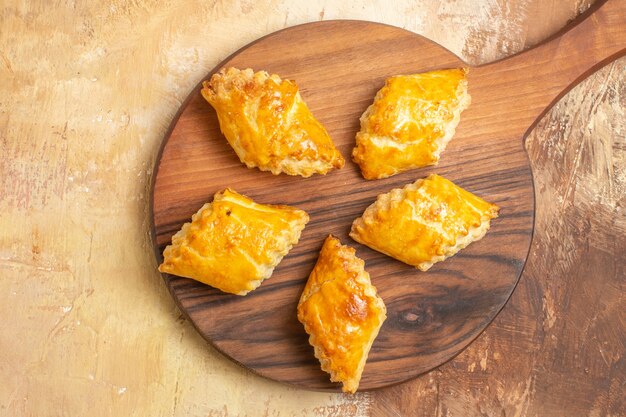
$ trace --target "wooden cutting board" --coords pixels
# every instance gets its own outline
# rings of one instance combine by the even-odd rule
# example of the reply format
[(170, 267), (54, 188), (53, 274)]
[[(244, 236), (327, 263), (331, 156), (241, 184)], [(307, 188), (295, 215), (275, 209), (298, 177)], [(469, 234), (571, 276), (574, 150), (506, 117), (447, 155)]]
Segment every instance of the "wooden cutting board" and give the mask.
[[(306, 24), (276, 32), (241, 49), (215, 68), (205, 79), (224, 66), (265, 70), (296, 81), (313, 114), (323, 123), (347, 161), (345, 168), (306, 179), (245, 168), (221, 134), (214, 111), (201, 97), (198, 84), (181, 108), (164, 140), (154, 175), (152, 202), (152, 230), (158, 262), (171, 237), (215, 192), (230, 187), (260, 203), (292, 205), (307, 211), (312, 218), (295, 247), (260, 288), (244, 297), (227, 294), (192, 280), (164, 274), (166, 284), (178, 306), (205, 339), (235, 361), (261, 375), (309, 389), (338, 390), (321, 369), (296, 314), (296, 304), (325, 237), (330, 233), (356, 248), (388, 308), (388, 318), (372, 348), (359, 389), (368, 390), (399, 383), (437, 367), (460, 352), (485, 329), (508, 300), (522, 272), (533, 234), (534, 202), (532, 174), (522, 140), (540, 116), (574, 84), (605, 63), (624, 54), (626, 42), (626, 2), (617, 0), (599, 5), (553, 39), (529, 51), (489, 65), (471, 68), (468, 87), (473, 101), (437, 166), (414, 170), (382, 180), (366, 181), (349, 159), (361, 116), (387, 77), (442, 68), (469, 67), (451, 52), (416, 34), (392, 26), (360, 21), (329, 21)], [(350, 240), (350, 224), (380, 194), (432, 173), (438, 173), (502, 208), (486, 237), (424, 273)]]

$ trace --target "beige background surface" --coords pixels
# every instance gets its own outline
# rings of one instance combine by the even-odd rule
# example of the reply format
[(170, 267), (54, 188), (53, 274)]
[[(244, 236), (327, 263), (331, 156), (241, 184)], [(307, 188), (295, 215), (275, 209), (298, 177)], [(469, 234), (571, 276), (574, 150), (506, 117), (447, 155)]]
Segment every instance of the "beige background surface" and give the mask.
[[(0, 0), (0, 316), (0, 416), (346, 416), (395, 415), (433, 415), (541, 415), (541, 409), (528, 406), (541, 397), (535, 386), (510, 387), (500, 404), (486, 403), (485, 414), (467, 406), (489, 395), (471, 395), (471, 381), (456, 381), (454, 400), (445, 409), (427, 399), (432, 375), (415, 384), (397, 388), (415, 390), (393, 406), (381, 406), (384, 397), (366, 393), (353, 396), (299, 391), (252, 375), (212, 350), (179, 315), (159, 277), (148, 234), (147, 201), (151, 171), (160, 141), (176, 110), (194, 85), (225, 56), (258, 37), (284, 27), (320, 19), (349, 18), (380, 21), (413, 30), (440, 43), (472, 63), (487, 62), (521, 50), (548, 36), (589, 5), (590, 0), (487, 0), (374, 2), (290, 1), (154, 1), (146, 0), (101, 2)], [(597, 123), (624, 140), (624, 95), (597, 98), (588, 106), (610, 100), (600, 113), (581, 107), (582, 89), (577, 99), (565, 100), (535, 131), (555, 134), (552, 149), (533, 148), (539, 159), (541, 152), (568, 153), (552, 124), (586, 110)], [(607, 171), (613, 198), (597, 203), (602, 207), (614, 207), (605, 214), (610, 222), (622, 215), (624, 187), (624, 142), (602, 144), (586, 157), (614, 149), (608, 160), (619, 169)], [(497, 367), (498, 358), (484, 350), (492, 336), (488, 331), (469, 349), (440, 372), (460, 366), (485, 371), (488, 365)], [(602, 91), (623, 89), (624, 62), (608, 69), (605, 78), (588, 81), (585, 88)], [(623, 402), (610, 400), (615, 386), (600, 405), (589, 406), (589, 415), (619, 415)], [(547, 303), (548, 330), (558, 320)], [(403, 399), (424, 398), (422, 406)], [(566, 197), (579, 195), (569, 189), (561, 190)], [(559, 228), (540, 215), (537, 221)], [(586, 124), (572, 128), (582, 136)], [(623, 362), (623, 358), (610, 356), (604, 360)], [(559, 193), (545, 185), (540, 192)], [(594, 201), (596, 188), (586, 190)], [(550, 175), (552, 166), (539, 166)], [(620, 350), (604, 349), (613, 355)]]

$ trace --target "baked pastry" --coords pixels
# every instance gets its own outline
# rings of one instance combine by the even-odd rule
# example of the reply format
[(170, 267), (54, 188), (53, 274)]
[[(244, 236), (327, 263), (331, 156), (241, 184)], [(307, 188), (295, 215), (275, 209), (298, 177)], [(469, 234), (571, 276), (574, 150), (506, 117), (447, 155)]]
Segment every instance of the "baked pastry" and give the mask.
[(379, 195), (376, 201), (366, 209), (362, 216), (353, 222), (350, 235), (355, 240), (385, 254), (424, 271), (428, 270), (433, 264), (452, 256), (472, 242), (480, 240), (490, 227), (490, 220), (498, 216), (498, 207), (485, 201), (442, 177), (433, 174), (401, 189), (394, 189), (388, 193)]
[(332, 382), (343, 382), (343, 392), (353, 393), (357, 390), (368, 354), (382, 324), (386, 318), (386, 308), (382, 299), (377, 295), (376, 288), (371, 284), (369, 275), (364, 269), (364, 262), (355, 255), (355, 250), (347, 246), (343, 246), (337, 238), (329, 235), (324, 243), (315, 266), (302, 293), (297, 309), (297, 315), (309, 336), (309, 342), (314, 348), (315, 356), (320, 360), (322, 370), (330, 373)]
[(299, 94), (298, 87), (294, 81), (282, 80), (277, 74), (269, 75), (265, 70), (254, 73), (252, 69), (239, 70), (231, 67), (214, 74), (209, 81), (204, 82), (201, 92), (205, 99), (215, 108), (222, 132), (242, 162), (250, 168), (257, 167), (261, 170), (277, 174), (284, 172), (290, 175), (300, 175), (307, 178), (315, 173), (325, 174), (333, 168), (342, 168), (345, 162), (325, 129), (315, 118)]
[(298, 241), (301, 233), (309, 219), (307, 213), (292, 207), (258, 204), (250, 199), (228, 188), (215, 194), (213, 202), (205, 204), (192, 218), (191, 223), (185, 223), (180, 231), (173, 236), (171, 245), (167, 246), (163, 254), (164, 259), (158, 271), (194, 279), (229, 293), (244, 295), (258, 287), (263, 280), (270, 277), (274, 269), (282, 259)]
[(419, 74), (395, 76), (388, 79), (382, 89), (377, 92), (373, 104), (369, 106), (360, 118), (361, 128), (356, 137), (356, 145), (352, 154), (353, 159), (360, 167), (363, 176), (367, 179), (381, 179), (411, 169), (436, 164), (442, 152), (452, 137), (459, 122), (461, 112), (469, 106), (471, 99), (467, 91), (467, 69), (449, 69), (428, 72)]

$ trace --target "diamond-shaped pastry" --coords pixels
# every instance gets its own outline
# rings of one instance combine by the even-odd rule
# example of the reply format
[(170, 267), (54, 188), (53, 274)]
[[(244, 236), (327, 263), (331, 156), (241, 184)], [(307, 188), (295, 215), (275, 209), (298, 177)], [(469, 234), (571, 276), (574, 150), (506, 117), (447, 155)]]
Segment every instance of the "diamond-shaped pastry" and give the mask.
[(378, 91), (373, 104), (369, 106), (360, 118), (361, 128), (356, 137), (356, 145), (352, 154), (353, 159), (360, 167), (363, 176), (367, 179), (375, 179), (384, 178), (411, 169), (436, 164), (447, 144), (453, 136), (460, 119), (461, 112), (469, 106), (471, 99), (467, 91), (467, 69), (447, 69), (411, 75), (402, 75), (389, 78), (382, 89)]
[(364, 269), (364, 262), (356, 256), (354, 248), (343, 246), (337, 238), (329, 236), (324, 243), (315, 266), (302, 293), (297, 309), (298, 318), (309, 335), (309, 342), (314, 348), (315, 355), (320, 361), (322, 369), (331, 374), (331, 382), (343, 382), (343, 391), (353, 393), (357, 390), (370, 349), (386, 316), (386, 308), (384, 302), (377, 294), (376, 288), (371, 284), (369, 275)]
[(440, 176), (433, 174), (414, 183), (378, 196), (376, 202), (369, 206), (362, 215), (353, 222), (350, 235), (355, 240), (385, 254), (424, 271), (428, 270), (433, 264), (452, 256), (471, 243), (480, 240), (490, 227), (490, 220), (498, 216), (499, 208), (494, 204), (489, 203)]
[(185, 223), (180, 231), (173, 236), (171, 245), (167, 246), (163, 254), (164, 258), (163, 262), (159, 267), (159, 271), (171, 274), (194, 279), (229, 293), (244, 295), (258, 287), (264, 279), (268, 279), (282, 259), (298, 241), (301, 233), (309, 219), (307, 212), (288, 206), (259, 204), (244, 196), (230, 189), (215, 194), (213, 202), (205, 204), (192, 218), (191, 223)]
[(261, 71), (254, 73), (252, 69), (239, 70), (231, 67), (213, 75), (210, 80), (203, 83), (202, 95), (216, 110), (221, 130), (241, 161), (250, 168), (257, 167), (264, 171), (270, 171), (274, 174), (284, 173), (308, 177), (315, 173), (326, 174), (330, 169), (343, 167), (345, 162), (342, 156), (335, 147), (327, 131), (313, 115), (301, 97), (296, 82), (282, 79), (277, 75)]

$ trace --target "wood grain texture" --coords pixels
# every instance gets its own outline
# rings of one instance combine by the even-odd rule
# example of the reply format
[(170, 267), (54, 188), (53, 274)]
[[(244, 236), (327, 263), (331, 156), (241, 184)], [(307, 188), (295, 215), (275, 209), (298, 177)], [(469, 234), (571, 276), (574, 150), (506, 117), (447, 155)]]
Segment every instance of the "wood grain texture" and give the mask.
[[(168, 286), (182, 309), (204, 337), (221, 351), (252, 370), (270, 378), (312, 389), (336, 389), (317, 362), (301, 324), (295, 319), (296, 304), (325, 237), (330, 233), (356, 248), (388, 308), (388, 318), (371, 350), (360, 387), (365, 390), (398, 383), (434, 368), (456, 354), (482, 330), (506, 301), (521, 271), (530, 242), (532, 222), (532, 191), (528, 164), (519, 139), (514, 151), (500, 169), (495, 154), (480, 152), (483, 147), (502, 153), (514, 146), (491, 137), (488, 143), (478, 140), (465, 142), (463, 135), (456, 137), (462, 146), (451, 146), (438, 166), (412, 171), (380, 181), (365, 181), (354, 163), (325, 176), (301, 177), (277, 176), (244, 167), (218, 130), (215, 113), (195, 90), (164, 146), (155, 179), (153, 207), (158, 253), (195, 210), (226, 185), (260, 202), (291, 205), (307, 211), (311, 218), (298, 244), (263, 285), (246, 298), (232, 296), (187, 279), (167, 277)], [(298, 81), (303, 98), (327, 129), (343, 156), (350, 155), (360, 116), (388, 76), (463, 65), (453, 54), (415, 34), (389, 26), (357, 21), (330, 21), (296, 27), (269, 36), (235, 54), (222, 65), (264, 69)], [(490, 235), (448, 262), (435, 266), (426, 274), (352, 241), (347, 235), (353, 220), (380, 194), (406, 184), (435, 171), (500, 206), (504, 215), (494, 221)], [(485, 180), (490, 169), (501, 172), (496, 181)], [(477, 123), (470, 115), (462, 123)]]
[[(0, 0), (0, 316), (0, 415), (15, 417), (101, 416), (234, 417), (503, 416), (626, 416), (619, 389), (623, 381), (623, 321), (616, 320), (625, 303), (613, 292), (619, 279), (590, 272), (577, 281), (569, 279), (583, 262), (595, 265), (611, 261), (612, 247), (623, 248), (600, 228), (619, 225), (618, 184), (624, 184), (624, 134), (616, 129), (624, 118), (623, 89), (623, 67), (603, 70), (573, 96), (569, 96), (533, 131), (530, 157), (536, 180), (547, 186), (537, 198), (537, 240), (517, 290), (494, 324), (465, 351), (435, 372), (388, 390), (347, 395), (299, 390), (252, 374), (209, 346), (180, 314), (158, 272), (149, 233), (148, 207), (151, 173), (160, 144), (175, 113), (197, 82), (233, 51), (266, 34), (301, 23), (331, 19), (363, 19), (395, 25), (432, 39), (472, 64), (490, 62), (531, 47), (559, 29), (590, 5), (592, 0), (406, 0), (393, 1), (263, 0), (112, 0), (105, 2)], [(576, 218), (602, 214), (584, 234), (577, 233)], [(598, 291), (616, 302), (587, 302)], [(566, 189), (561, 185), (569, 172), (574, 172)], [(528, 274), (534, 262), (538, 274)]]
[(395, 387), (372, 392), (371, 416), (465, 416), (626, 416), (626, 361), (626, 286), (626, 224), (624, 212), (626, 201), (626, 58), (621, 58), (594, 73), (573, 89), (542, 117), (527, 138), (526, 143), (536, 188), (536, 224), (530, 256), (518, 286), (511, 299), (489, 328), (466, 350), (452, 361), (425, 376)]
[[(521, 139), (534, 120), (565, 88), (600, 62), (623, 50), (624, 31), (620, 27), (620, 9), (614, 1), (558, 39), (519, 56), (487, 66), (475, 68), (469, 75), (473, 105), (465, 112), (456, 135), (438, 167), (413, 171), (381, 181), (365, 182), (353, 164), (327, 176), (305, 180), (246, 170), (222, 138), (213, 113), (195, 90), (176, 121), (162, 155), (154, 187), (154, 220), (159, 253), (175, 231), (215, 192), (229, 185), (261, 202), (291, 204), (308, 211), (312, 218), (299, 244), (277, 269), (273, 278), (248, 298), (233, 297), (186, 279), (167, 277), (169, 289), (200, 332), (225, 354), (265, 376), (309, 388), (323, 389), (332, 387), (313, 359), (304, 334), (293, 314), (298, 297), (325, 234), (335, 233), (346, 243), (349, 224), (378, 194), (436, 171), (501, 206), (503, 215), (497, 220), (487, 238), (424, 275), (355, 243), (391, 313), (373, 349), (360, 386), (364, 389), (377, 388), (406, 380), (436, 367), (458, 353), (482, 331), (507, 300), (518, 279), (529, 246), (533, 219), (532, 177)], [(327, 22), (294, 28), (264, 38), (231, 57), (223, 65), (260, 68), (297, 80), (307, 103), (330, 132), (344, 155), (349, 155), (359, 116), (388, 75), (466, 65), (446, 50), (418, 36), (390, 27), (360, 22)]]
[(494, 416), (562, 417), (577, 416), (625, 416), (626, 352), (626, 223), (624, 213), (626, 195), (626, 57), (603, 68), (576, 87), (542, 118), (526, 141), (536, 186), (536, 224), (531, 253), (517, 289), (503, 310), (485, 332), (467, 349), (453, 360), (425, 376), (395, 387), (372, 392), (371, 417), (404, 416), (456, 416), (471, 417)]

